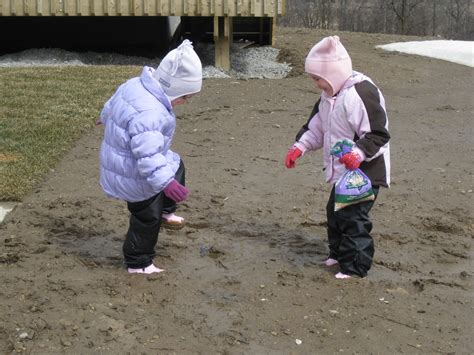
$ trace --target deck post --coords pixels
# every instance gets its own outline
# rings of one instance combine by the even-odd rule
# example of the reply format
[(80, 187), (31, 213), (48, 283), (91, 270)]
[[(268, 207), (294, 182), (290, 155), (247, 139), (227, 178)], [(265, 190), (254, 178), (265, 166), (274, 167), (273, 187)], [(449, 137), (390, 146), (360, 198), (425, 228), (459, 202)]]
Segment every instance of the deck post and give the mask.
[(230, 70), (230, 54), (233, 35), (232, 24), (232, 17), (226, 16), (214, 16), (214, 33), (215, 55), (215, 66), (220, 68), (224, 70)]
[(277, 24), (277, 19), (278, 18), (274, 17), (271, 19), (270, 38), (270, 42), (273, 48), (274, 47), (276, 46), (276, 35), (278, 27)]

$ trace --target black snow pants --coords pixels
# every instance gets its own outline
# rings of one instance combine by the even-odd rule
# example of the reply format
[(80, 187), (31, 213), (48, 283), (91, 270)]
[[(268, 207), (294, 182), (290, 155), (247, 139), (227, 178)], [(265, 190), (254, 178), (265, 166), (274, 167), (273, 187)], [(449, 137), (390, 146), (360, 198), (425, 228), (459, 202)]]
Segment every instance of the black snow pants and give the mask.
[[(330, 251), (329, 257), (338, 260), (341, 272), (348, 275), (357, 275), (364, 278), (371, 267), (374, 254), (374, 243), (370, 233), (372, 229), (372, 223), (369, 218), (369, 213), (375, 201), (367, 201), (345, 207), (337, 211), (334, 211), (335, 199), (335, 188), (333, 187), (331, 194), (326, 207), (327, 212), (329, 249)], [(376, 198), (379, 191), (379, 186), (372, 186)]]
[[(130, 217), (129, 226), (123, 246), (123, 251), (125, 263), (128, 268), (144, 268), (152, 264), (155, 254), (155, 248), (160, 230), (162, 213), (171, 213), (175, 212), (177, 207), (175, 202), (167, 197), (162, 191), (160, 193), (146, 200), (137, 202), (127, 202), (127, 207), (131, 214)], [(185, 167), (181, 160), (179, 167), (175, 175), (175, 179), (185, 186)]]

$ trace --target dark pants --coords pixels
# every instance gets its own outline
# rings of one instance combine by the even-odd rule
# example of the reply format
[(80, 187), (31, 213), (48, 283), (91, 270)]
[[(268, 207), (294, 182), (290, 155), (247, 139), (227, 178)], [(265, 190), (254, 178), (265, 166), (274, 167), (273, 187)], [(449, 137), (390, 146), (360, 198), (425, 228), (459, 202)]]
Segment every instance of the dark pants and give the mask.
[[(327, 206), (328, 234), (329, 247), (330, 251), (329, 257), (338, 260), (340, 268), (342, 273), (350, 275), (357, 275), (364, 278), (371, 267), (374, 254), (374, 243), (370, 233), (372, 229), (372, 223), (369, 218), (369, 212), (374, 204), (375, 200), (363, 202), (348, 206), (334, 212), (335, 198), (335, 190), (333, 186)], [(379, 190), (379, 186), (374, 186), (373, 188), (376, 198)]]
[[(126, 266), (130, 268), (144, 268), (152, 264), (153, 259), (156, 255), (155, 248), (160, 230), (162, 213), (173, 213), (177, 207), (175, 202), (167, 197), (162, 191), (160, 193), (146, 200), (137, 202), (127, 202), (127, 207), (131, 214), (129, 224), (129, 228), (123, 246), (123, 252)], [(175, 175), (176, 180), (185, 185), (185, 168), (182, 160)]]

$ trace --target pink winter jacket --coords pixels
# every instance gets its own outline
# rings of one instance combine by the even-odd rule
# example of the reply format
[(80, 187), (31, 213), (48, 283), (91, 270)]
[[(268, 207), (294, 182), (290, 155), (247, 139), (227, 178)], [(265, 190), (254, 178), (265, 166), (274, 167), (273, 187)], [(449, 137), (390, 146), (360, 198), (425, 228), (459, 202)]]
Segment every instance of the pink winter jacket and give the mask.
[(310, 118), (297, 135), (295, 146), (299, 148), (303, 153), (323, 148), (324, 164), (327, 183), (335, 183), (345, 171), (344, 165), (339, 163), (338, 159), (330, 155), (330, 151), (336, 142), (346, 139), (355, 143), (355, 150), (363, 159), (360, 169), (366, 173), (373, 185), (379, 185), (387, 187), (390, 185), (390, 156), (389, 145), (390, 135), (388, 131), (388, 120), (385, 108), (385, 100), (380, 91), (374, 84), (371, 79), (361, 73), (354, 71), (352, 76), (346, 81), (342, 88), (336, 96), (330, 97), (323, 92), (320, 99), (316, 105)]

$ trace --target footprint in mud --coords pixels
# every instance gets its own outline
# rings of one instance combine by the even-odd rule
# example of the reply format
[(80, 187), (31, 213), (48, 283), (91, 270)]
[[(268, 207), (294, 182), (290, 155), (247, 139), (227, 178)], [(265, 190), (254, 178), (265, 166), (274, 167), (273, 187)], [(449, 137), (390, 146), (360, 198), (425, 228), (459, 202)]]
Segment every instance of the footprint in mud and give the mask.
[(18, 253), (14, 252), (6, 252), (8, 253), (4, 253), (0, 254), (0, 264), (12, 264), (17, 263), (20, 259)]
[(216, 259), (221, 256), (226, 254), (224, 251), (220, 250), (213, 246), (200, 245), (200, 255), (201, 257), (208, 256), (212, 258)]
[(377, 240), (380, 246), (388, 244), (390, 242), (398, 245), (402, 245), (407, 244), (413, 241), (411, 237), (409, 235), (405, 235), (395, 231), (394, 231), (390, 233), (379, 233), (375, 232), (372, 234), (374, 239)]
[(209, 222), (205, 221), (199, 221), (195, 222), (189, 222), (185, 225), (188, 227), (196, 229), (206, 229), (210, 227), (210, 226)]
[(90, 235), (86, 233), (79, 233), (75, 234), (67, 233), (69, 234), (57, 235), (55, 236), (55, 240), (60, 247), (68, 252), (77, 256), (79, 261), (84, 265), (88, 267), (96, 267), (106, 265), (121, 265), (122, 261), (122, 238), (112, 235), (103, 234), (99, 235)]
[(218, 228), (220, 232), (233, 235), (239, 237), (243, 237), (260, 238), (264, 240), (270, 238), (279, 232), (280, 226), (270, 225), (263, 225), (256, 222), (247, 222), (237, 221), (230, 219), (226, 221), (222, 218), (223, 222)]
[(234, 176), (241, 176), (242, 174), (246, 172), (247, 171), (243, 169), (233, 168), (225, 168), (224, 170)]
[(421, 278), (414, 281), (413, 280), (413, 285), (421, 292), (425, 289), (427, 285), (442, 285), (451, 288), (460, 288), (460, 289), (468, 291), (470, 289), (468, 286), (452, 280), (451, 279), (447, 280), (438, 279), (434, 278), (427, 278), (421, 279)]
[[(101, 265), (119, 265), (122, 260), (122, 249), (123, 237), (115, 235), (113, 231), (103, 229), (102, 224), (97, 224), (92, 217), (96, 211), (92, 213), (88, 211), (81, 213), (77, 213), (75, 209), (84, 207), (91, 202), (87, 201), (80, 201), (70, 202), (59, 199), (57, 201), (49, 202), (47, 208), (41, 211), (36, 211), (37, 222), (37, 226), (44, 230), (44, 235), (47, 239), (48, 244), (56, 243), (64, 252), (75, 255), (80, 263), (88, 267), (97, 267)], [(43, 253), (49, 248), (43, 244), (36, 249), (35, 253)], [(68, 208), (59, 208), (64, 205)]]
[(226, 255), (226, 252), (223, 251), (211, 245), (210, 246), (206, 245), (201, 245), (200, 248), (199, 253), (201, 257), (203, 257), (207, 256), (214, 260), (216, 266), (227, 270), (230, 268), (222, 262), (222, 257)]
[(412, 264), (403, 263), (399, 261), (387, 261), (376, 258), (373, 262), (376, 265), (382, 266), (392, 271), (397, 272), (401, 272), (414, 273), (418, 272), (418, 268), (416, 265)]
[(326, 242), (321, 238), (314, 238), (312, 235), (306, 234), (289, 233), (291, 234), (278, 235), (272, 239), (270, 245), (274, 247), (286, 248), (288, 252), (288, 259), (293, 263), (300, 265), (319, 265), (324, 258), (326, 257), (328, 252)]
[(466, 253), (462, 251), (458, 251), (450, 248), (444, 248), (443, 251), (445, 253), (456, 258), (467, 259), (469, 259), (469, 255)]
[(462, 234), (464, 231), (463, 227), (458, 221), (454, 221), (449, 218), (442, 216), (441, 217), (435, 216), (428, 216), (430, 217), (425, 217), (421, 219), (421, 224), (417, 225), (414, 225), (414, 227), (428, 231), (448, 233), (449, 234)]
[(258, 240), (264, 240), (268, 242), (270, 247), (286, 250), (286, 257), (293, 263), (301, 265), (306, 265), (310, 264), (315, 265), (320, 263), (323, 258), (327, 256), (327, 245), (324, 238), (315, 237), (313, 233), (299, 230), (287, 229), (279, 224), (261, 224), (257, 222), (237, 221), (230, 219), (226, 220), (222, 218), (225, 222), (221, 223), (218, 228), (219, 232), (240, 237), (254, 238)]

